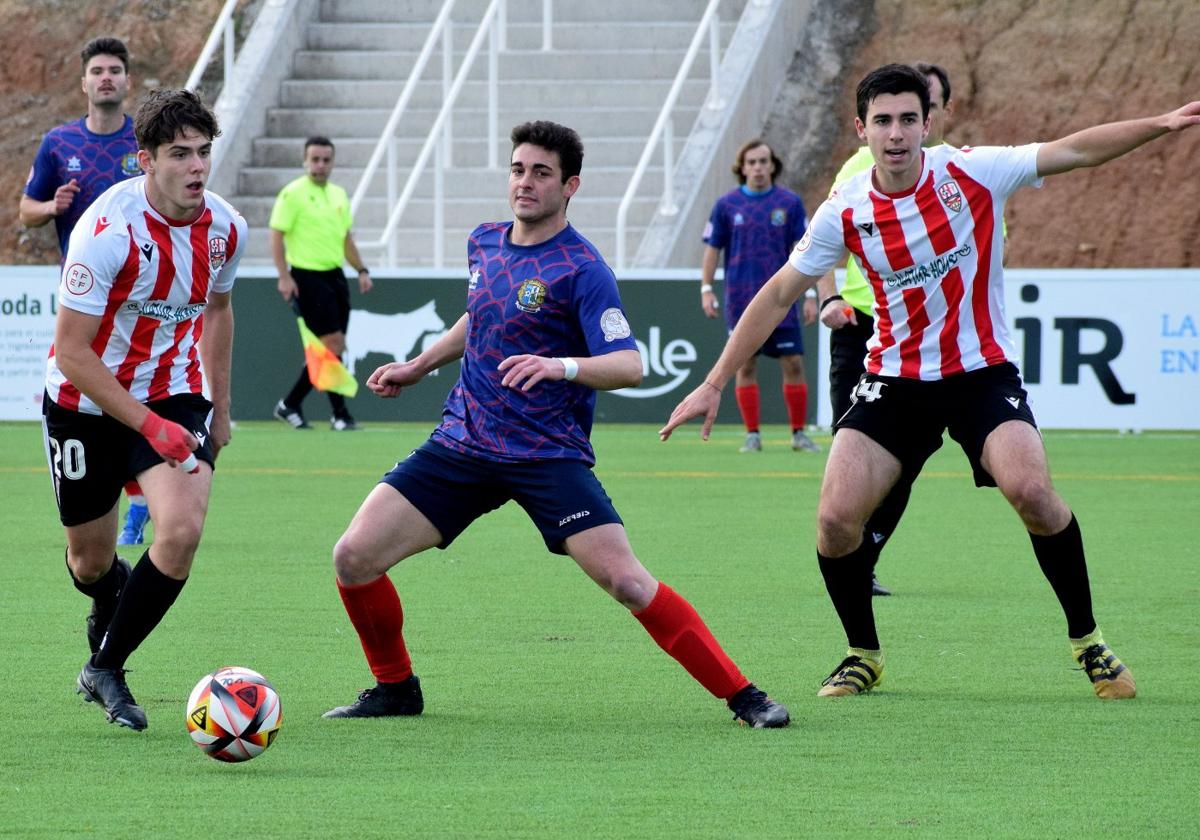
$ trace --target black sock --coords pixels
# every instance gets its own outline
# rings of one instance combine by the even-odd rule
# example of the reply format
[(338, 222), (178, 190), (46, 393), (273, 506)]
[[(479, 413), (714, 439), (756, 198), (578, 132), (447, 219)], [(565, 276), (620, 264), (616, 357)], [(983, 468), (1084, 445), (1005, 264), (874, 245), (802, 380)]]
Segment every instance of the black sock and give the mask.
[(120, 600), (101, 648), (93, 657), (93, 664), (97, 667), (108, 669), (122, 668), (128, 658), (159, 623), (176, 599), (187, 580), (173, 580), (153, 566), (148, 549), (133, 570), (123, 589)]
[(872, 604), (871, 568), (875, 554), (865, 542), (851, 553), (843, 557), (831, 558), (818, 553), (818, 562), (828, 592), (846, 633), (849, 646), (877, 651), (880, 647), (876, 630)]
[(335, 418), (345, 418), (349, 416), (346, 407), (345, 399), (343, 395), (331, 391), (327, 393), (332, 410), (332, 413)]
[(299, 377), (289, 393), (283, 400), (286, 406), (295, 409), (299, 409), (304, 399), (312, 391), (313, 386), (308, 373), (307, 366), (302, 368)]
[(868, 543), (872, 555), (871, 564), (872, 570), (885, 544), (893, 534), (906, 508), (911, 494), (912, 482), (907, 476), (902, 475), (867, 521), (864, 530), (864, 541)]
[(117, 563), (117, 556), (114, 554), (113, 563), (105, 574), (91, 583), (83, 583), (76, 578), (68, 563), (67, 568), (74, 586), (79, 592), (92, 599), (102, 606), (109, 605), (114, 606), (121, 592), (121, 579)]
[(1089, 582), (1080, 529), (1076, 519), (1073, 514), (1070, 522), (1060, 533), (1049, 536), (1039, 536), (1031, 533), (1030, 537), (1039, 565), (1061, 604), (1068, 623), (1068, 634), (1070, 638), (1082, 638), (1093, 631), (1096, 625), (1092, 610)]

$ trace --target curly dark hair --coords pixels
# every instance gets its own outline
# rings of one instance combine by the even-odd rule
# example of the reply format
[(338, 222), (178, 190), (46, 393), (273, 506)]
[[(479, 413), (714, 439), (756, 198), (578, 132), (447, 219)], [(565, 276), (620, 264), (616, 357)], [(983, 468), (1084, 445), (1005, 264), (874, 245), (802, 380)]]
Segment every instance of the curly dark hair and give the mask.
[(523, 144), (528, 143), (558, 154), (564, 183), (581, 172), (584, 150), (580, 135), (571, 128), (549, 121), (532, 121), (515, 126), (510, 134), (513, 150)]
[(129, 52), (124, 42), (117, 38), (109, 36), (104, 36), (91, 39), (83, 48), (81, 52), (81, 71), (86, 73), (88, 63), (93, 56), (100, 55), (111, 55), (121, 60), (127, 75), (129, 64)]
[(185, 129), (190, 128), (212, 140), (220, 135), (217, 119), (213, 113), (194, 92), (184, 89), (156, 89), (149, 94), (139, 107), (134, 117), (134, 125), (138, 146), (153, 155), (158, 147), (173, 140)]

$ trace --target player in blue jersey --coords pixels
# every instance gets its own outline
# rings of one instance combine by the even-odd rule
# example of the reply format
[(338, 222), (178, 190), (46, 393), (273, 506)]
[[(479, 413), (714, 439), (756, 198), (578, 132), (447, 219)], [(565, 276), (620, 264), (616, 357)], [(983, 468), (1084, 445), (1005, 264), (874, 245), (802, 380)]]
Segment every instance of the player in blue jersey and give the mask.
[[(756, 138), (743, 143), (731, 168), (741, 186), (717, 199), (703, 234), (705, 244), (701, 270), (701, 307), (708, 318), (717, 318), (718, 306), (713, 284), (721, 251), (725, 253), (724, 291), (727, 328), (732, 332), (749, 302), (791, 252), (792, 247), (804, 234), (808, 221), (801, 197), (775, 183), (784, 166), (766, 142)], [(808, 394), (803, 361), (803, 345), (799, 315), (794, 306), (758, 352), (779, 360), (783, 382), (782, 389), (792, 431), (791, 445), (794, 450), (821, 451), (805, 433)], [(747, 433), (741, 452), (761, 451), (760, 396), (755, 353), (736, 374), (735, 396)], [(805, 303), (805, 323), (812, 323), (816, 318), (815, 293)]]
[[(123, 111), (123, 103), (130, 90), (129, 54), (125, 43), (114, 37), (97, 37), (88, 42), (81, 52), (82, 88), (88, 100), (87, 116), (54, 128), (44, 136), (30, 171), (19, 206), (19, 218), (26, 227), (41, 227), (54, 219), (61, 254), (65, 256), (70, 235), (83, 212), (106, 190), (117, 182), (143, 174), (137, 162), (137, 145), (132, 118)], [(126, 488), (131, 502), (118, 541), (119, 545), (142, 543), (150, 512), (137, 481), (130, 481)]]
[(401, 561), (431, 547), (446, 548), (472, 521), (513, 499), (527, 511), (552, 553), (569, 555), (588, 576), (633, 613), (654, 640), (711, 693), (727, 702), (737, 720), (756, 727), (784, 727), (789, 713), (742, 675), (688, 601), (648, 573), (632, 552), (622, 521), (592, 470), (594, 455), (589, 441), (596, 391), (636, 386), (642, 378), (642, 362), (623, 310), (613, 274), (594, 247), (565, 220), (568, 202), (578, 189), (584, 148), (574, 130), (549, 122), (532, 122), (513, 129), (508, 195), (514, 221), (478, 226), (469, 239), (467, 311), (441, 339), (411, 360), (380, 366), (366, 385), (380, 397), (393, 397), (447, 363), (461, 358), (461, 373), (445, 404), (443, 421), (424, 444), (388, 473), (366, 498), (332, 553), (338, 589), (377, 683), (354, 702), (325, 713), (330, 718), (418, 715), (424, 702), (404, 640), (402, 604), (386, 571)]

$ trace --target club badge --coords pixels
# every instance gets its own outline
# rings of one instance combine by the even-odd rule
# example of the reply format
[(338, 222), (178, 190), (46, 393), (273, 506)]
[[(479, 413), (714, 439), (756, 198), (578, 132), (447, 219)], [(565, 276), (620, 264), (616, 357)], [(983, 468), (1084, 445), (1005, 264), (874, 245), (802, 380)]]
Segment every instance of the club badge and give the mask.
[(211, 270), (218, 271), (222, 268), (226, 261), (227, 253), (227, 240), (223, 237), (214, 237), (209, 239), (209, 258)]
[(538, 312), (545, 300), (547, 285), (537, 279), (528, 279), (523, 282), (518, 289), (516, 299), (516, 304), (519, 309), (525, 312), (532, 313)]
[(960, 212), (963, 206), (963, 198), (957, 183), (953, 180), (949, 180), (937, 186), (936, 191), (939, 198), (946, 207), (955, 213)]
[(772, 210), (770, 218), (771, 225), (776, 227), (783, 226), (787, 223), (787, 212), (786, 208), (776, 208)]

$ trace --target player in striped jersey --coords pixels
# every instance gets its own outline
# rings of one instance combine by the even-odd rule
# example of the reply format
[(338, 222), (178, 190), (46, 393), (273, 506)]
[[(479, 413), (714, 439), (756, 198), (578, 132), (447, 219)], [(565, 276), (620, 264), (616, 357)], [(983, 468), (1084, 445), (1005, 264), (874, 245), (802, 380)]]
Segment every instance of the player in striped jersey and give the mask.
[[(216, 119), (195, 94), (181, 89), (151, 93), (134, 117), (139, 164), (146, 175), (113, 185), (85, 211), (72, 233), (59, 289), (56, 331), (49, 361), (43, 405), (46, 450), (67, 543), (66, 561), (77, 589), (94, 600), (87, 631), (94, 650), (77, 679), (78, 691), (103, 706), (110, 721), (141, 731), (147, 717), (132, 697), (124, 677), (124, 663), (166, 613), (186, 582), (203, 527), (216, 455), (230, 440), (229, 383), (233, 328), (231, 293), (246, 234), (246, 223), (223, 199), (206, 191), (213, 137), (219, 134)], [(156, 541), (131, 571), (114, 562), (119, 494), (126, 480), (139, 479), (156, 521)]]
[(905, 65), (886, 65), (867, 75), (858, 86), (856, 128), (874, 156), (875, 167), (849, 179), (820, 207), (790, 259), (753, 300), (707, 379), (680, 403), (660, 433), (663, 439), (689, 418), (704, 417), (701, 436), (707, 438), (718, 409), (721, 388), (799, 298), (849, 250), (869, 281), (874, 299), (875, 331), (868, 348), (867, 371), (855, 391), (855, 402), (840, 420), (825, 472), (818, 511), (818, 560), (831, 598), (848, 637), (849, 651), (818, 692), (823, 696), (854, 695), (875, 686), (882, 676), (883, 658), (871, 605), (871, 553), (864, 543), (864, 524), (903, 471), (916, 471), (941, 444), (946, 429), (969, 457), (977, 486), (998, 486), (1029, 532), (1037, 560), (1065, 611), (1070, 648), (1102, 699), (1132, 698), (1137, 691), (1131, 674), (1106, 645), (1094, 619), (1081, 535), (1074, 514), (1052, 487), (1044, 450), (1015, 365), (1016, 353), (1004, 320), (1001, 222), (1004, 202), (1020, 186), (1040, 184), (1043, 177), (1104, 163), (1162, 135), (1200, 124), (1200, 101), (1159, 116), (1094, 126), (1052, 142), (1010, 148), (921, 148), (929, 127), (929, 89), (923, 74)]

